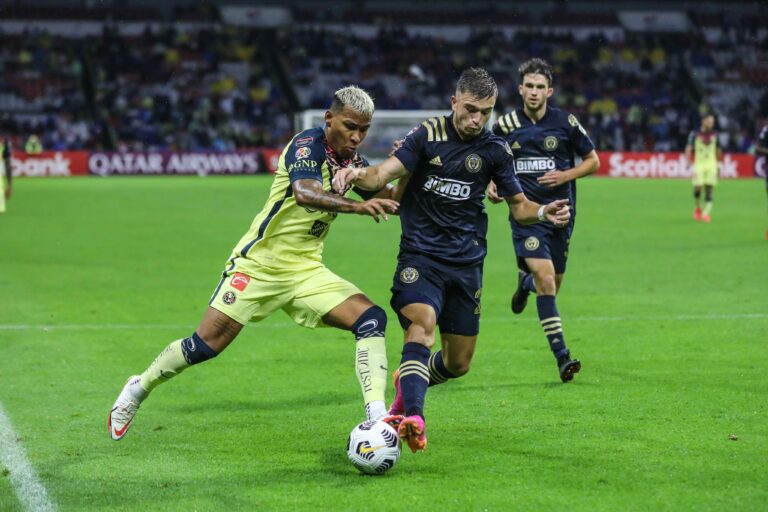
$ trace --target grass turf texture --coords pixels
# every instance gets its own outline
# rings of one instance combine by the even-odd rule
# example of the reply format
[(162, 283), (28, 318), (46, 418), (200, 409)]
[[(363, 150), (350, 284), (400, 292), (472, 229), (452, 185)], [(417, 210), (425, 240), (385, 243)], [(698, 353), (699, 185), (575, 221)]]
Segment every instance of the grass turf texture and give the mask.
[[(384, 477), (361, 477), (345, 458), (345, 437), (363, 413), (354, 369), (352, 335), (335, 329), (307, 330), (293, 325), (283, 313), (247, 328), (224, 354), (158, 388), (143, 406), (129, 435), (118, 444), (107, 437), (105, 417), (126, 376), (143, 370), (170, 341), (192, 334), (231, 249), (266, 199), (269, 178), (18, 179), (8, 213), (0, 217), (0, 348), (0, 398), (34, 467), (61, 510), (371, 510), (405, 506), (414, 510), (755, 510), (768, 508), (765, 468), (768, 452), (766, 361), (768, 357), (768, 242), (764, 241), (765, 195), (760, 181), (723, 182), (716, 190), (712, 225), (694, 223), (688, 182), (586, 179), (579, 186), (579, 210), (568, 273), (558, 302), (569, 346), (584, 366), (573, 384), (560, 384), (531, 300), (523, 316), (510, 314), (508, 301), (517, 279), (504, 205), (490, 207), (489, 256), (486, 263), (481, 334), (471, 373), (463, 379), (430, 389), (426, 400), (430, 449), (424, 454), (405, 453), (397, 467)], [(398, 221), (377, 225), (367, 218), (341, 215), (326, 241), (326, 265), (357, 285), (389, 312), (388, 349), (390, 369), (397, 365), (403, 335), (387, 303), (397, 249)], [(6, 469), (0, 468), (0, 510), (20, 510)]]

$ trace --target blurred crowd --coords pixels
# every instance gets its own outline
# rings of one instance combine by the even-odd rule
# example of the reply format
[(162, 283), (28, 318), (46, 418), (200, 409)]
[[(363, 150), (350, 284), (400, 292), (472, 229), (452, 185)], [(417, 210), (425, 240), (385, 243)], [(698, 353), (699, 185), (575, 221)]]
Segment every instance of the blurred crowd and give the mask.
[[(100, 35), (69, 39), (40, 32), (0, 36), (0, 129), (23, 148), (35, 136), (31, 149), (204, 150), (217, 151), (248, 147), (279, 147), (293, 134), (293, 116), (299, 109), (328, 107), (329, 91), (353, 82), (371, 91), (378, 109), (447, 109), (458, 73), (469, 65), (488, 67), (501, 87), (497, 110), (500, 114), (519, 106), (517, 66), (532, 56), (543, 57), (555, 66), (553, 105), (577, 114), (601, 150), (682, 151), (689, 131), (697, 127), (702, 113), (715, 112), (725, 151), (751, 151), (758, 126), (755, 120), (768, 117), (768, 73), (765, 69), (768, 44), (766, 32), (750, 27), (738, 32), (724, 29), (715, 41), (698, 34), (610, 36), (597, 28), (587, 38), (572, 31), (488, 31), (477, 25), (464, 40), (410, 32), (401, 24), (383, 24), (363, 36), (315, 23), (276, 31), (227, 27), (217, 23), (195, 30), (146, 28), (141, 36), (123, 36), (117, 26), (107, 26)], [(722, 85), (730, 79), (741, 87)]]

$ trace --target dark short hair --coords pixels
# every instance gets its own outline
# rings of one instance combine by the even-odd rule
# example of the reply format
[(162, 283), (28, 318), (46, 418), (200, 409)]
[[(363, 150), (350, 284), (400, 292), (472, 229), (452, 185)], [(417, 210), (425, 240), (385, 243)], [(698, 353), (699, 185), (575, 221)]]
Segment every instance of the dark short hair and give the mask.
[(551, 65), (541, 58), (533, 58), (520, 65), (518, 69), (521, 84), (522, 83), (525, 75), (530, 74), (538, 74), (542, 75), (547, 79), (549, 87), (552, 87), (553, 77), (552, 69)]
[(485, 69), (481, 68), (468, 68), (463, 71), (457, 83), (456, 93), (469, 93), (478, 99), (482, 99), (494, 96), (498, 94), (498, 88), (495, 81)]

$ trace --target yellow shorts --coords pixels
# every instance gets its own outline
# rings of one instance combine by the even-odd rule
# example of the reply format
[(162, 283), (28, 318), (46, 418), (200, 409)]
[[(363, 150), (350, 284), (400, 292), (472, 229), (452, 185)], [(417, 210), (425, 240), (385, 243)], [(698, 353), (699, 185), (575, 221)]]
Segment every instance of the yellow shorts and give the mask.
[(709, 185), (713, 186), (717, 184), (718, 172), (717, 165), (698, 166), (694, 164), (692, 179), (693, 186)]
[(336, 275), (319, 262), (317, 267), (307, 270), (262, 268), (258, 272), (240, 273), (237, 267), (226, 277), (220, 281), (211, 298), (209, 305), (242, 324), (261, 321), (279, 309), (287, 313), (297, 324), (311, 328), (325, 325), (321, 320), (324, 315), (353, 295), (362, 293), (356, 286)]

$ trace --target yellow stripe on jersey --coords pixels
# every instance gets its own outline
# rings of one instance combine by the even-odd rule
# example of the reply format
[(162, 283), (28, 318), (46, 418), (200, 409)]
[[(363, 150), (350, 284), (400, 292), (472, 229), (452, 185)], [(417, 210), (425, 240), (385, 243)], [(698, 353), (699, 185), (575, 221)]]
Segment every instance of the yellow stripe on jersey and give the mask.
[(498, 121), (499, 126), (501, 130), (504, 134), (508, 134), (513, 128), (508, 124), (507, 120), (509, 116), (509, 114), (505, 114), (505, 115), (500, 117)]
[(427, 129), (427, 140), (430, 142), (434, 141), (434, 131), (431, 124), (427, 121), (425, 121), (421, 124)]
[(513, 111), (511, 114), (513, 123), (516, 128), (521, 128), (522, 126), (520, 122), (516, 111)]
[(445, 117), (441, 116), (442, 117), (439, 117), (440, 124), (442, 131), (443, 136), (441, 140), (443, 141), (447, 141), (447, 134)]

